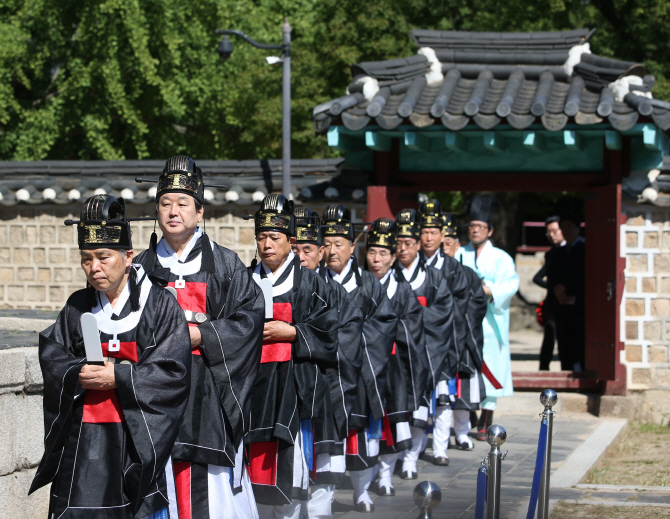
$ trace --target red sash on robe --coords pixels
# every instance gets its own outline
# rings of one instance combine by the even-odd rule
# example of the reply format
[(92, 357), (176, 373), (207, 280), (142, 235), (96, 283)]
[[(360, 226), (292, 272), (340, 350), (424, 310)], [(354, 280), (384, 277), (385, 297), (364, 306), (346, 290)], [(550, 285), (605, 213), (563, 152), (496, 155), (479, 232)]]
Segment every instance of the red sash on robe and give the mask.
[[(185, 287), (179, 289), (175, 288), (177, 295), (177, 301), (181, 308), (196, 313), (201, 313), (206, 314), (207, 306), (207, 284), (202, 282), (185, 282)], [(193, 355), (202, 355), (202, 347), (190, 350)], [(175, 282), (169, 282), (167, 286), (175, 287)], [(199, 326), (194, 323), (187, 323), (191, 326)]]
[[(262, 348), (261, 363), (278, 362), (284, 362), (291, 359), (292, 342), (266, 343), (264, 342)], [(282, 321), (292, 323), (292, 306), (290, 302), (285, 303), (273, 303), (273, 320)]]
[[(124, 415), (115, 389), (107, 390), (87, 390), (84, 396), (84, 402), (82, 423), (120, 423), (124, 421)], [(136, 342), (121, 342), (120, 347), (118, 351), (109, 351), (109, 343), (102, 343), (103, 357), (109, 357), (136, 362), (138, 361), (138, 355)]]

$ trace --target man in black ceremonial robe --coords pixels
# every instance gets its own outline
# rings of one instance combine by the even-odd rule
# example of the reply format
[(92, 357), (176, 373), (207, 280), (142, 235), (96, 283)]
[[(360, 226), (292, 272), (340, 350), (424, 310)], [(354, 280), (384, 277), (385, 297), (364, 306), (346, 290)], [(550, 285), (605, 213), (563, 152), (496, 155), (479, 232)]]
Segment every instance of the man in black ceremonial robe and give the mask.
[[(329, 385), (330, 399), (324, 399), (323, 405), (317, 407), (317, 415), (313, 418), (314, 441), (316, 456), (316, 471), (311, 488), (307, 507), (309, 517), (317, 517), (330, 516), (335, 486), (344, 482), (346, 467), (344, 444), (348, 434), (348, 420), (356, 398), (356, 390), (363, 360), (361, 346), (363, 315), (346, 290), (339, 283), (327, 283), (334, 294), (338, 309), (339, 323), (337, 334), (338, 341), (337, 368), (326, 369), (328, 380), (319, 377), (319, 383)], [(319, 214), (308, 208), (295, 208), (296, 222), (296, 239), (292, 249), (299, 258), (302, 267), (318, 272), (324, 268), (322, 264), (324, 250)]]
[(365, 513), (374, 511), (374, 504), (368, 493), (378, 461), (380, 441), (382, 437), (382, 419), (385, 415), (387, 375), (387, 365), (390, 359), (397, 330), (397, 318), (383, 288), (374, 275), (359, 268), (354, 253), (354, 227), (349, 210), (341, 204), (328, 206), (323, 215), (324, 243), (327, 268), (324, 274), (329, 283), (337, 282), (343, 286), (363, 313), (364, 319), (362, 338), (363, 360), (361, 374), (358, 384), (356, 400), (349, 419), (349, 432), (346, 445), (347, 466), (354, 489), (353, 499), (357, 510)]
[[(124, 519), (166, 517), (168, 494), (164, 472), (188, 398), (191, 361), (188, 330), (183, 314), (173, 296), (167, 291), (152, 285), (142, 267), (133, 264), (130, 226), (125, 214), (125, 201), (106, 195), (96, 195), (86, 200), (77, 227), (82, 266), (88, 281), (87, 287), (72, 294), (54, 324), (40, 334), (39, 357), (44, 379), (45, 452), (31, 487), (30, 492), (52, 482), (48, 517), (68, 519)], [(98, 351), (108, 359), (103, 366), (87, 363), (80, 317), (91, 312), (98, 326), (89, 330), (94, 337), (99, 333)]]
[(453, 321), (455, 312), (453, 298), (445, 278), (440, 271), (432, 267), (426, 267), (419, 253), (420, 237), (420, 218), (418, 212), (412, 209), (404, 209), (396, 216), (397, 236), (397, 256), (396, 267), (409, 283), (415, 295), (424, 309), (423, 315), (430, 374), (428, 406), (423, 406), (413, 413), (412, 426), (413, 445), (404, 456), (402, 478), (414, 480), (417, 476), (416, 462), (420, 453), (425, 447), (426, 438), (425, 431), (430, 414), (433, 419), (433, 464), (447, 466), (449, 462), (446, 452), (449, 440), (451, 421), (451, 409), (449, 405), (441, 405), (437, 400), (437, 393), (448, 393), (446, 381), (439, 379), (444, 370), (453, 378), (456, 366), (449, 366), (448, 354), (454, 347)]
[[(462, 406), (465, 401), (461, 396), (463, 386), (457, 370), (460, 363), (460, 354), (466, 346), (467, 325), (465, 316), (468, 310), (469, 289), (467, 277), (460, 262), (442, 252), (443, 230), (445, 218), (451, 219), (451, 215), (442, 215), (439, 201), (430, 199), (421, 203), (419, 209), (420, 220), (422, 257), (426, 265), (440, 270), (445, 278), (454, 300), (453, 346), (448, 353), (448, 362), (439, 377), (436, 397), (438, 406), (451, 407), (457, 446), (463, 450), (471, 450), (475, 448), (467, 434), (471, 427), (469, 409)], [(447, 410), (440, 421), (435, 425), (443, 429), (437, 436), (441, 438), (445, 433), (448, 439), (452, 423)], [(476, 388), (476, 405), (478, 409), (479, 388)], [(458, 409), (453, 405), (460, 399)]]
[(382, 496), (395, 496), (391, 478), (397, 460), (402, 452), (412, 446), (412, 441), (409, 421), (410, 413), (418, 410), (421, 405), (426, 405), (425, 395), (429, 376), (423, 320), (423, 309), (414, 294), (408, 282), (392, 267), (396, 259), (396, 247), (395, 222), (388, 218), (380, 218), (373, 223), (367, 237), (367, 268), (382, 284), (398, 318), (396, 338), (388, 366), (388, 379), (394, 382), (387, 384), (384, 425), (380, 451), (378, 494)]
[(204, 216), (204, 186), (202, 173), (189, 156), (175, 156), (168, 160), (158, 182), (156, 197), (158, 224), (164, 236), (157, 242), (154, 232), (148, 249), (138, 257), (154, 283), (173, 288), (189, 326), (193, 373), (189, 403), (172, 452), (172, 463), (166, 468), (171, 499), (170, 519), (216, 519), (258, 516), (243, 460), (242, 438), (249, 426), (249, 397), (261, 352), (263, 313), (264, 304), (261, 292), (251, 280), (245, 267), (235, 253), (211, 241), (201, 228)]
[(245, 440), (248, 447), (250, 477), (261, 518), (298, 519), (308, 496), (309, 473), (314, 470), (317, 459), (314, 441), (314, 424), (319, 425), (317, 405), (322, 405), (329, 396), (327, 378), (323, 368), (337, 368), (337, 346), (338, 314), (332, 291), (316, 273), (301, 266), (291, 247), (295, 240), (294, 204), (282, 195), (267, 195), (254, 217), (257, 248), (261, 261), (250, 269), (254, 281), (264, 289), (266, 301), (266, 320), (263, 330), (263, 344), (259, 370), (252, 390), (251, 425)]
[[(470, 416), (476, 417), (475, 411), (479, 410), (480, 404), (486, 397), (485, 385), (482, 375), (483, 353), (483, 333), (482, 324), (486, 314), (488, 299), (483, 289), (481, 280), (475, 271), (466, 265), (461, 265), (462, 271), (467, 281), (467, 303), (466, 310), (463, 316), (465, 321), (466, 333), (465, 341), (457, 343), (456, 393), (451, 404), (453, 410), (454, 426), (457, 446), (464, 450), (473, 450), (473, 445), (468, 435), (471, 425), (476, 425), (476, 420), (471, 421)], [(444, 214), (442, 231), (445, 238), (452, 238), (452, 243), (458, 243), (457, 230), (450, 214)], [(449, 245), (446, 249), (446, 256), (453, 258), (457, 248)]]

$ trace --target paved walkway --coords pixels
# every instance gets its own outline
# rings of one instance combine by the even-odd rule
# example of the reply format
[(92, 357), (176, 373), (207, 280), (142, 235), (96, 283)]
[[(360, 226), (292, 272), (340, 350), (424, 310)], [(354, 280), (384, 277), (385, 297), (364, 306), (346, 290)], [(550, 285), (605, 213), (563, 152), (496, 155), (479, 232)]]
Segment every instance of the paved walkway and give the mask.
[[(424, 461), (419, 462), (419, 480), (405, 481), (394, 475), (393, 482), (396, 492), (396, 497), (380, 497), (371, 492), (376, 507), (373, 514), (360, 514), (353, 510), (352, 490), (336, 490), (335, 518), (360, 519), (364, 517), (389, 519), (416, 518), (420, 512), (413, 504), (412, 494), (414, 488), (420, 481), (431, 480), (442, 488), (442, 504), (433, 512), (435, 518), (474, 518), (475, 508), (477, 471), (483, 458), (487, 455), (489, 448), (487, 442), (475, 442), (475, 449), (472, 453), (451, 449), (447, 452), (451, 462), (449, 467), (438, 467)], [(501, 519), (508, 518), (513, 519), (523, 507), (524, 513), (530, 494), (539, 434), (541, 407), (539, 403), (523, 415), (495, 415), (494, 422), (506, 428), (509, 437), (501, 449), (510, 451), (502, 463)], [(552, 472), (556, 471), (568, 458), (595, 430), (603, 420), (587, 414), (566, 414), (557, 416), (554, 423), (552, 458)], [(576, 489), (557, 490), (551, 492), (551, 498), (580, 499), (585, 491)]]

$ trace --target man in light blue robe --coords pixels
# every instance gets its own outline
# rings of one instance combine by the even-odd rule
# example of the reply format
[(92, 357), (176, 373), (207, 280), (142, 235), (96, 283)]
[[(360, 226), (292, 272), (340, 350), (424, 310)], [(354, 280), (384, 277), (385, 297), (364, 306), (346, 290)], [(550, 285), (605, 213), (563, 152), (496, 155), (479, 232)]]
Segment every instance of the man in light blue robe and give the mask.
[(477, 439), (485, 440), (486, 428), (492, 424), (492, 420), (498, 397), (513, 395), (509, 338), (510, 302), (519, 287), (519, 280), (513, 259), (504, 251), (491, 245), (490, 238), (494, 231), (492, 221), (495, 199), (489, 196), (476, 196), (471, 203), (469, 231), (470, 243), (456, 252), (455, 257), (476, 272), (482, 280), (482, 286), (488, 298), (488, 307), (483, 323), (484, 342), (482, 371), (486, 392), (486, 398), (482, 403), (482, 413), (477, 426)]

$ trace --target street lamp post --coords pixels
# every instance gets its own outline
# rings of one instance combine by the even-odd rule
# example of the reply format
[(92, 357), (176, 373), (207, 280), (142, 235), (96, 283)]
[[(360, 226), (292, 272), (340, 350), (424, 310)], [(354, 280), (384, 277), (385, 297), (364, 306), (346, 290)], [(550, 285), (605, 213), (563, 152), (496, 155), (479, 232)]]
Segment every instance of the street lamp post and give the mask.
[[(233, 52), (233, 43), (228, 39), (228, 35), (236, 35), (258, 48), (269, 50), (282, 50), (282, 56), (279, 60), (283, 62), (282, 85), (282, 103), (283, 107), (282, 120), (282, 192), (288, 199), (291, 191), (291, 92), (290, 84), (291, 80), (290, 54), (291, 50), (291, 29), (287, 17), (282, 27), (283, 39), (282, 44), (265, 44), (257, 42), (242, 31), (231, 29), (216, 30), (216, 34), (224, 36), (216, 49), (222, 60), (227, 60)], [(268, 63), (273, 63), (272, 59), (267, 57)]]

